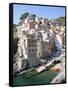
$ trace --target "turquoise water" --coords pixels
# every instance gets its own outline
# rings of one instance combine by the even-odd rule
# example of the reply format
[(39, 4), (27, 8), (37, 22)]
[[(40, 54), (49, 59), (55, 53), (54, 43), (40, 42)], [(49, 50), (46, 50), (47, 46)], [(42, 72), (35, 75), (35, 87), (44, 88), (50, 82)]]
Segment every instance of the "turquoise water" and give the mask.
[(49, 84), (52, 80), (57, 74), (57, 72), (50, 70), (49, 71), (45, 71), (30, 77), (27, 76), (29, 75), (22, 74), (18, 76), (14, 77), (13, 83), (15, 87), (16, 86), (23, 85), (21, 86), (28, 85), (36, 85), (45, 84)]

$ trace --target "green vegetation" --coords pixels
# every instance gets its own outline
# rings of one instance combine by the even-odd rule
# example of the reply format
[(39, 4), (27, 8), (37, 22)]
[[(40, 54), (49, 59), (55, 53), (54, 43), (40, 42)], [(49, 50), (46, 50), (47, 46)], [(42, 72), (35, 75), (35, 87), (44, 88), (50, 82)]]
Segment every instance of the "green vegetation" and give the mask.
[(29, 16), (29, 12), (25, 12), (25, 13), (21, 15), (20, 20), (23, 20), (28, 17), (26, 16)]
[(54, 20), (56, 21), (64, 25), (65, 25), (65, 17), (59, 17), (56, 19)]

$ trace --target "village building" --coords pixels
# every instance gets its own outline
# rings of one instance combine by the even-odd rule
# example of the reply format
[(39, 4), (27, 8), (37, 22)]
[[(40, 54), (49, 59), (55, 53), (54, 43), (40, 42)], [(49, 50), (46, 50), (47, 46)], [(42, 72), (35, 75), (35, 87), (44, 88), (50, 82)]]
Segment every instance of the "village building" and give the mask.
[[(34, 20), (29, 18), (28, 16), (20, 25), (16, 26), (16, 29), (14, 31), (14, 38), (18, 38), (19, 39), (18, 42), (17, 47), (18, 45), (18, 49), (17, 49), (19, 57), (18, 56), (17, 64), (15, 64), (19, 66), (15, 66), (19, 68), (18, 69), (19, 71), (22, 67), (22, 63), (23, 59), (26, 59), (28, 64), (29, 64), (29, 67), (33, 67), (38, 65), (39, 63), (40, 65), (40, 58), (45, 59), (46, 57), (51, 55), (53, 46), (53, 42), (51, 40), (50, 42), (50, 37), (53, 36), (53, 32), (55, 32), (51, 29), (53, 28), (55, 29), (55, 27), (56, 26), (52, 25), (49, 24), (47, 19), (39, 18), (40, 17), (35, 17), (35, 18)], [(60, 26), (57, 25), (56, 28), (58, 31), (60, 28)], [(51, 28), (50, 27), (51, 25)]]

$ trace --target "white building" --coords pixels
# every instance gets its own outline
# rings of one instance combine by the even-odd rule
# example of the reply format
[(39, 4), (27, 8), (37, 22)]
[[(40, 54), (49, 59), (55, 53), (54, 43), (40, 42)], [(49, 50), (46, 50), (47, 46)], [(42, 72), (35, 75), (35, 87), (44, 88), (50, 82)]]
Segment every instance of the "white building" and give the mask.
[[(45, 31), (44, 27), (43, 29), (42, 27), (40, 31), (39, 30), (39, 23), (40, 21), (38, 17), (37, 18), (36, 16), (35, 21), (31, 20), (29, 22), (28, 18), (26, 19), (25, 20), (22, 24), (23, 25), (17, 26), (17, 34), (19, 39), (18, 46), (18, 50), (19, 56), (25, 59), (27, 59), (29, 66), (32, 67), (37, 65), (41, 62), (39, 62), (40, 58), (41, 57), (43, 52), (42, 45), (42, 40), (44, 42), (45, 41), (47, 37), (47, 33), (43, 31)], [(22, 60), (21, 62), (22, 58), (21, 60), (19, 58), (18, 62), (18, 66), (20, 70), (21, 68), (21, 64)], [(45, 24), (44, 23), (44, 19), (41, 19), (41, 23), (42, 21), (41, 25)], [(38, 35), (38, 32), (42, 33), (40, 34), (42, 35)], [(40, 38), (38, 37), (41, 36)]]
[(35, 66), (39, 64), (39, 58), (41, 57), (42, 53), (42, 46), (41, 48), (42, 44), (41, 46), (41, 41), (40, 41), (35, 38), (30, 38), (32, 37), (28, 38), (28, 60), (30, 67), (31, 67)]

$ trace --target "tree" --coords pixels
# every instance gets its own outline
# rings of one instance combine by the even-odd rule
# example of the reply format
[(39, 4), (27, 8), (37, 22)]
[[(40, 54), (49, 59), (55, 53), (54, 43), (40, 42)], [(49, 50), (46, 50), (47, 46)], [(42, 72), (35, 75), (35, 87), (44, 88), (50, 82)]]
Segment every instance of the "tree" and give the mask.
[(32, 14), (31, 17), (34, 21), (36, 16), (35, 14)]
[(23, 20), (28, 17), (26, 16), (29, 16), (29, 12), (25, 12), (25, 13), (21, 15), (20, 20)]
[(57, 17), (59, 18), (55, 19), (56, 21), (63, 25), (65, 25), (65, 17)]

